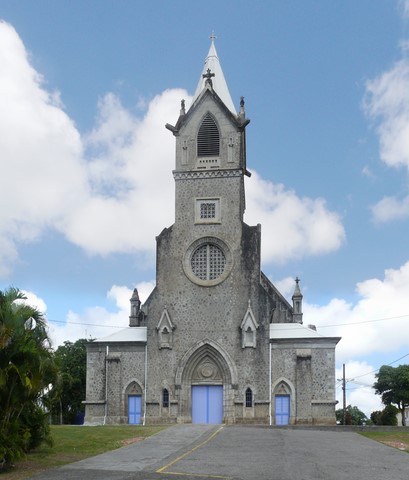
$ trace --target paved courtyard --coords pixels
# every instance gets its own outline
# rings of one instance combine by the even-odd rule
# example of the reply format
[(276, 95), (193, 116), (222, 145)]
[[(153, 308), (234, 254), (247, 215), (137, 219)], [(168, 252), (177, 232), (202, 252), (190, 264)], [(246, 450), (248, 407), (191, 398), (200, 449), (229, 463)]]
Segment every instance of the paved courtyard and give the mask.
[(200, 479), (267, 480), (407, 480), (409, 476), (409, 458), (408, 454), (365, 438), (354, 432), (306, 429), (280, 429), (257, 426), (176, 425), (141, 442), (32, 477), (37, 480), (68, 480), (72, 479), (101, 480), (135, 480), (144, 479), (179, 480)]

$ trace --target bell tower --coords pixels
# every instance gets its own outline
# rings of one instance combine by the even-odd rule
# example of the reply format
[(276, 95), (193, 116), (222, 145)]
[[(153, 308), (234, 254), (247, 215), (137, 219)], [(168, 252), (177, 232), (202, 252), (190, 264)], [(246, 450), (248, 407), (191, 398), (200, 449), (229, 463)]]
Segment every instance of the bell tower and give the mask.
[[(176, 136), (176, 165), (173, 173), (176, 184), (176, 225), (186, 222), (196, 225), (220, 224), (229, 219), (234, 218), (238, 221), (242, 221), (245, 207), (244, 181), (243, 176), (251, 174), (246, 170), (245, 128), (251, 120), (245, 118), (244, 99), (241, 99), (239, 114), (236, 113), (224, 76), (214, 44), (214, 35), (212, 35), (212, 41), (197, 88), (190, 107), (187, 112), (184, 99), (181, 103), (180, 115), (175, 126), (165, 125)], [(194, 218), (186, 218), (186, 211), (190, 211)]]

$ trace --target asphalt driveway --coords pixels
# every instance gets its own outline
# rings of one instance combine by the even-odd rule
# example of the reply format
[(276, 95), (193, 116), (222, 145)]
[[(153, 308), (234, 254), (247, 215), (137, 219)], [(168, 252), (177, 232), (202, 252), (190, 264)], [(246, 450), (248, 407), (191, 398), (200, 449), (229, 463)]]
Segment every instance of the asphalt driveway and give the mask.
[(263, 426), (237, 426), (177, 425), (141, 442), (34, 476), (35, 480), (68, 480), (72, 479), (101, 480), (134, 480), (145, 479), (177, 480), (202, 479), (263, 480), (409, 480), (409, 458), (408, 454), (365, 438), (354, 432), (306, 429), (275, 429)]

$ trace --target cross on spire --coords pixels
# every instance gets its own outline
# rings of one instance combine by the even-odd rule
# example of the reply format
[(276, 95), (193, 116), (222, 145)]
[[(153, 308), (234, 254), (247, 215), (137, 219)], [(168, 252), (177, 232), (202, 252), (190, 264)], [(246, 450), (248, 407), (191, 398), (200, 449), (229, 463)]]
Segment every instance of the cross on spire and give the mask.
[(212, 33), (210, 37), (209, 37), (211, 40), (213, 44), (214, 42), (214, 41), (217, 37), (215, 35), (213, 30)]
[(215, 76), (215, 74), (211, 72), (210, 68), (208, 68), (206, 73), (201, 75), (203, 76), (202, 77), (206, 79), (205, 84), (211, 86), (212, 88), (212, 82), (211, 78)]

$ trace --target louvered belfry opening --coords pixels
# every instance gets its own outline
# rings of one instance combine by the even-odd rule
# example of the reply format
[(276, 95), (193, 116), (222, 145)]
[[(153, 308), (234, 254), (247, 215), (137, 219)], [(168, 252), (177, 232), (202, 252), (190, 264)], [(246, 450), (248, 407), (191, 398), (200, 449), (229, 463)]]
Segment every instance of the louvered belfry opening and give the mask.
[(200, 157), (219, 156), (220, 146), (220, 137), (218, 128), (214, 119), (208, 112), (202, 122), (198, 132), (197, 141), (197, 155)]

